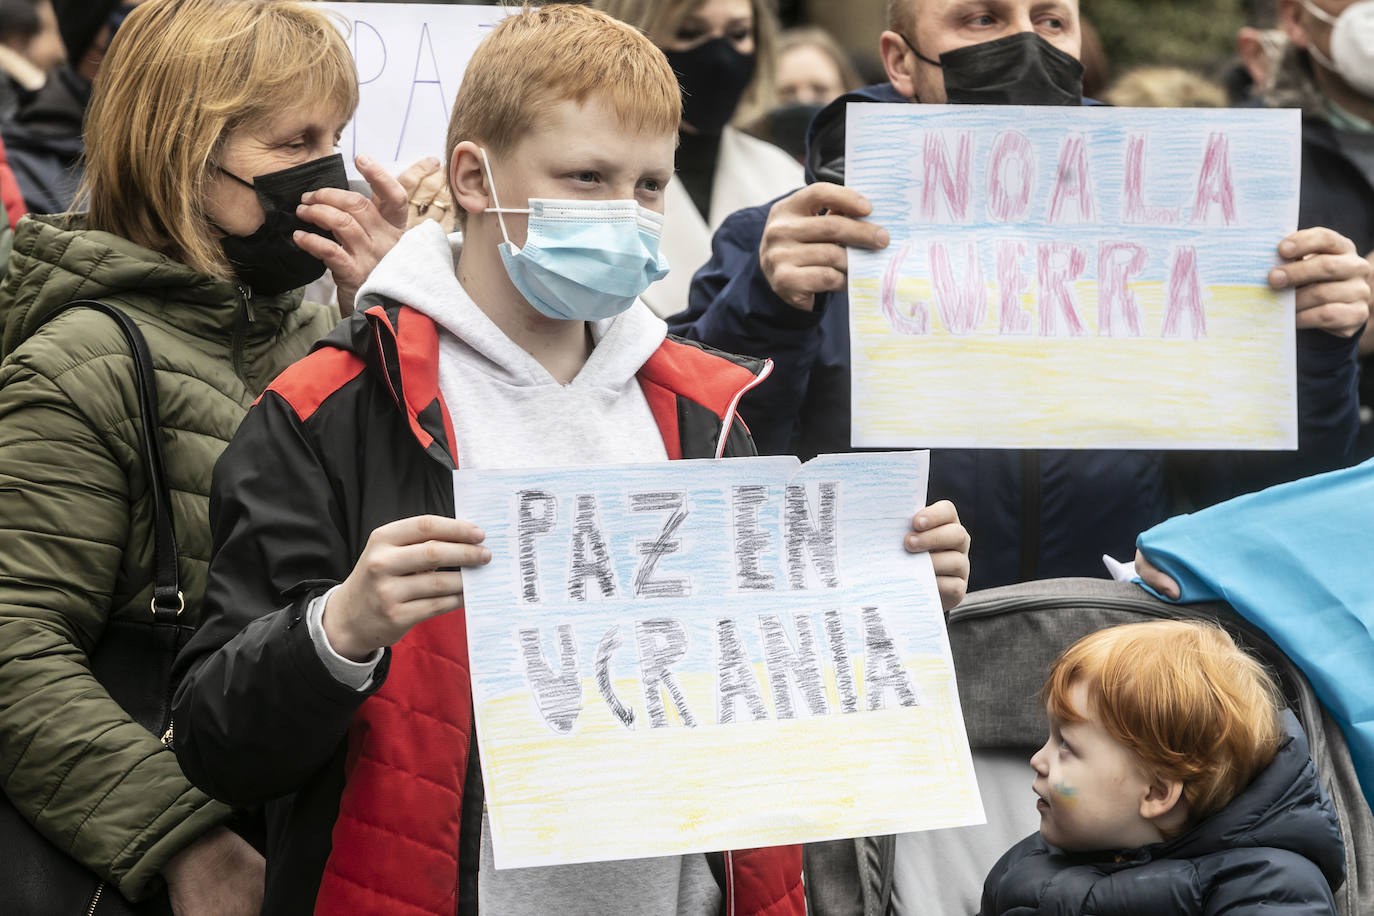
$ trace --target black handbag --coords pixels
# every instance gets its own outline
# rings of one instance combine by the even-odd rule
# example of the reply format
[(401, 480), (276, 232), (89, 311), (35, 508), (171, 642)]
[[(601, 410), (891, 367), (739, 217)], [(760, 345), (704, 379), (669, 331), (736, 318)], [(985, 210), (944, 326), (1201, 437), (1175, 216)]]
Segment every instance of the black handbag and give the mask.
[[(159, 436), (159, 418), (156, 379), (146, 341), (135, 323), (119, 309), (95, 300), (77, 300), (52, 313), (46, 321), (73, 308), (91, 308), (107, 315), (119, 325), (132, 351), (142, 424), (143, 452), (154, 509), (154, 593), (148, 618), (110, 620), (90, 657), (91, 673), (138, 725), (163, 738), (170, 726), (172, 686), (170, 672), (176, 653), (194, 628), (179, 622), (184, 603), (180, 586), (172, 511)], [(170, 916), (171, 908), (165, 891), (139, 904), (130, 904), (116, 889), (50, 843), (15, 808), (6, 795), (0, 794), (0, 912), (37, 916), (134, 916)]]

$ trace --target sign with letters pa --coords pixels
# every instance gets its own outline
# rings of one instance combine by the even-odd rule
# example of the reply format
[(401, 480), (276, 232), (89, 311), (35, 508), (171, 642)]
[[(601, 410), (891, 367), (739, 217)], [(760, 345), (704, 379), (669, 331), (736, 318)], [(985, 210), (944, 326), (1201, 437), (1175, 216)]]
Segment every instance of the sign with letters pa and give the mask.
[(360, 101), (354, 117), (344, 131), (340, 145), (351, 178), (359, 179), (352, 158), (363, 152), (386, 166), (393, 175), (428, 155), (443, 160), (450, 112), (470, 56), (494, 25), (510, 13), (505, 7), (411, 3), (329, 2), (319, 4), (333, 12), (347, 39), (358, 71)]
[(822, 456), (802, 466), (791, 456), (575, 469), (455, 472), (457, 515), (483, 527), (493, 562), (464, 572), (466, 615), (479, 746), (497, 868), (621, 859), (754, 847), (981, 823), (982, 816), (930, 557), (906, 553), (902, 543), (915, 510), (924, 503), (927, 454), (917, 453)]
[(872, 221), (888, 230), (891, 244), (877, 252), (849, 250), (853, 445), (868, 447), (1041, 447), (1290, 449), (1296, 447), (1294, 294), (1270, 291), (1266, 275), (1278, 263), (1277, 244), (1296, 228), (1300, 158), (1299, 113), (1279, 110), (1188, 110), (885, 104), (854, 104), (847, 109), (846, 183), (873, 203)]

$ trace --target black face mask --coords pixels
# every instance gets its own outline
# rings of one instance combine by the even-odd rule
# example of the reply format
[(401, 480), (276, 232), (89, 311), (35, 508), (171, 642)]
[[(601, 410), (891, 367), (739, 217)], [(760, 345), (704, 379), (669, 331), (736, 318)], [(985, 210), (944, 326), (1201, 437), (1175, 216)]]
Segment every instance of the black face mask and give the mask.
[(263, 224), (249, 236), (226, 235), (221, 241), (222, 248), (233, 268), (236, 276), (256, 292), (273, 295), (303, 286), (320, 277), (326, 268), (321, 261), (297, 247), (291, 237), (295, 229), (310, 232), (332, 240), (333, 236), (326, 230), (300, 220), (295, 213), (304, 193), (327, 187), (349, 189), (343, 155), (335, 154), (254, 178), (251, 183), (218, 166), (219, 170), (232, 179), (253, 189), (266, 215)]
[(1033, 32), (1020, 32), (1003, 38), (964, 47), (942, 54), (938, 63), (922, 55), (903, 34), (903, 39), (918, 58), (942, 69), (947, 100), (952, 103), (980, 104), (1053, 105), (1081, 105), (1083, 64)]
[(676, 74), (684, 96), (682, 120), (703, 134), (718, 134), (730, 121), (745, 90), (753, 77), (755, 66), (755, 55), (740, 53), (728, 37), (719, 37), (686, 51), (666, 51), (665, 56)]
[(762, 132), (766, 139), (802, 161), (805, 155), (807, 131), (813, 119), (826, 106), (810, 103), (794, 103), (773, 108), (765, 114), (760, 125)]

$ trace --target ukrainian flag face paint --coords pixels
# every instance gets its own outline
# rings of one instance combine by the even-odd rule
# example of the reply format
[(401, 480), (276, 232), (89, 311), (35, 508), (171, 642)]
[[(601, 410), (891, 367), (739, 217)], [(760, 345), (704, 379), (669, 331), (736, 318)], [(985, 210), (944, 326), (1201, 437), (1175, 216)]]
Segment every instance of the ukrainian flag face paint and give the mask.
[(1086, 717), (1086, 721), (1069, 723), (1050, 718), (1050, 735), (1046, 743), (1030, 760), (1036, 775), (1032, 785), (1041, 819), (1040, 833), (1047, 843), (1066, 850), (1087, 851), (1133, 848), (1157, 841), (1162, 838), (1152, 822), (1141, 816), (1141, 804), (1150, 790), (1150, 780), (1134, 754), (1117, 741), (1092, 717), (1085, 684), (1075, 683), (1070, 695), (1074, 710)]

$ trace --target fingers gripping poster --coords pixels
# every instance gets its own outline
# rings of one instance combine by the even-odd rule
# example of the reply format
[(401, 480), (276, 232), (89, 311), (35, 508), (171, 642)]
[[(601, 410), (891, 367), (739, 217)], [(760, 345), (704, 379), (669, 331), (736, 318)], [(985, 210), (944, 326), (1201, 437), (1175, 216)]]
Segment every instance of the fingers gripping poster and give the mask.
[(848, 250), (852, 369), (852, 443), (864, 447), (1296, 448), (1294, 295), (1269, 290), (1266, 276), (1278, 262), (1277, 245), (1296, 228), (1300, 155), (1298, 112), (1269, 110), (1199, 110), (857, 104), (848, 106), (846, 183), (873, 203), (872, 221), (888, 230), (891, 244), (879, 251)]
[(746, 458), (607, 468), (456, 472), (457, 515), (483, 527), (492, 563), (464, 571), (465, 604), (479, 745), (497, 868), (607, 860), (745, 848), (971, 824), (983, 822), (931, 561), (902, 547), (914, 510), (925, 502), (926, 453), (824, 456), (801, 466), (794, 457)]

